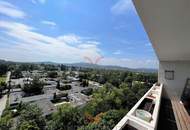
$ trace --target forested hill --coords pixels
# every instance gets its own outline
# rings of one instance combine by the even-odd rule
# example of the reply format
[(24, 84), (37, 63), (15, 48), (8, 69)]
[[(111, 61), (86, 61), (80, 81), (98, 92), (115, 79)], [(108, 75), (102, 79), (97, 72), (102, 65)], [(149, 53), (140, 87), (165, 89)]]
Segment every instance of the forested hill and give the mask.
[(157, 69), (149, 68), (134, 68), (136, 69), (132, 68), (125, 67), (110, 65), (99, 65), (95, 64), (83, 63), (75, 63), (71, 64), (68, 64), (66, 65), (80, 67), (90, 68), (103, 69), (118, 70), (124, 70), (136, 72), (148, 72), (153, 73), (157, 72)]
[[(157, 69), (151, 68), (131, 68), (118, 66), (110, 65), (105, 65), (91, 64), (82, 62), (80, 63), (69, 63), (71, 64), (65, 63), (59, 63), (47, 61), (45, 62), (28, 62), (29, 64), (33, 63), (31, 64), (41, 64), (54, 65), (58, 65), (62, 64), (68, 66), (78, 67), (87, 68), (101, 69), (116, 70), (122, 70), (136, 72), (154, 73), (158, 72), (157, 71)], [(0, 59), (0, 64), (4, 64), (9, 63), (7, 64), (16, 63), (28, 63), (26, 62), (20, 62), (8, 61)]]

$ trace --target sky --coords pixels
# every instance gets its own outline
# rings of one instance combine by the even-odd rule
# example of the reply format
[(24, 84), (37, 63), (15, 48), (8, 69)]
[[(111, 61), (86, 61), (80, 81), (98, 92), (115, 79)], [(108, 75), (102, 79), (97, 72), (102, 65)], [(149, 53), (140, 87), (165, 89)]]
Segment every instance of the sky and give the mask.
[(48, 61), (62, 63), (68, 63), (89, 62), (104, 65), (114, 65), (133, 68), (158, 68), (158, 63), (157, 58), (147, 35), (132, 2), (129, 0), (0, 0), (0, 59), (15, 61), (30, 62), (35, 62)]

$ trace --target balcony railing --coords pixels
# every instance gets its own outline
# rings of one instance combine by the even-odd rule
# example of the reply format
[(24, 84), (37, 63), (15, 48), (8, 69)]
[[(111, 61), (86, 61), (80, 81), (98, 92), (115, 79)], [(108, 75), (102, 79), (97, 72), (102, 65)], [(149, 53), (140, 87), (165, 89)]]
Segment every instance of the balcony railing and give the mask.
[(154, 84), (150, 89), (136, 104), (127, 114), (113, 129), (114, 130), (156, 130), (158, 121), (159, 112), (161, 100), (161, 98), (163, 86), (162, 84)]

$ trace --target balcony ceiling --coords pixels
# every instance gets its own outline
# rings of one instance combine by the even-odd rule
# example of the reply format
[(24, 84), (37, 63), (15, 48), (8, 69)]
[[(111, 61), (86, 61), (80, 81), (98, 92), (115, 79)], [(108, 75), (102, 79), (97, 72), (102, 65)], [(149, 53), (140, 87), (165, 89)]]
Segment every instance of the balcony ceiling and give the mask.
[(139, 15), (141, 19), (145, 29), (150, 39), (158, 57), (160, 61), (171, 61), (190, 60), (190, 0), (133, 0), (133, 2)]

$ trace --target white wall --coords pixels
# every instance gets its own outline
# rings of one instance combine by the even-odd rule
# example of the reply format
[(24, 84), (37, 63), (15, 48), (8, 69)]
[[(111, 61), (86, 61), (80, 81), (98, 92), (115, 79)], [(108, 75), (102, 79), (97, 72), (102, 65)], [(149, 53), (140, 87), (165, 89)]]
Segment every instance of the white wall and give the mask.
[[(160, 61), (159, 68), (158, 79), (159, 83), (163, 83), (165, 88), (164, 95), (166, 98), (167, 94), (174, 94), (180, 98), (186, 83), (187, 78), (190, 78), (190, 61)], [(165, 70), (173, 70), (174, 72), (174, 80), (169, 80), (165, 79)]]
[(164, 61), (189, 60), (190, 60), (190, 43), (189, 45), (190, 37), (190, 24), (189, 26), (190, 20), (190, 0), (133, 0), (134, 3), (137, 11), (141, 19), (145, 29), (149, 37), (157, 55), (159, 60)]

